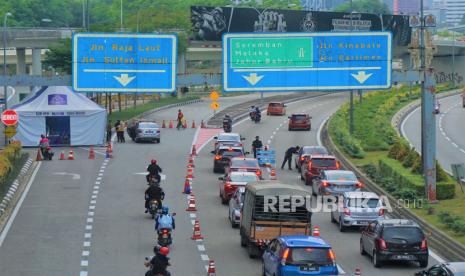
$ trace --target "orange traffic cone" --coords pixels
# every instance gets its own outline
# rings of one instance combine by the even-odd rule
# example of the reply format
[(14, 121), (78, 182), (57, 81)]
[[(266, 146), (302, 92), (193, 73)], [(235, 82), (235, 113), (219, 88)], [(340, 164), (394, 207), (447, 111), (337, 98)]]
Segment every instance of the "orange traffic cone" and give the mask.
[(173, 122), (171, 119), (169, 123), (169, 128), (173, 128)]
[(194, 178), (193, 172), (194, 174), (194, 172), (192, 167), (188, 167), (187, 172), (187, 178), (192, 179)]
[(94, 146), (90, 146), (89, 155), (89, 159), (95, 159), (95, 153), (93, 147)]
[(192, 145), (192, 150), (191, 155), (193, 156), (197, 156), (196, 147), (196, 145)]
[(192, 155), (189, 156), (188, 167), (194, 168), (192, 167), (195, 167)]
[(185, 181), (183, 191), (184, 194), (191, 194), (191, 189), (190, 182), (188, 178), (186, 178)]
[(203, 239), (203, 235), (202, 237), (200, 230), (200, 225), (198, 220), (196, 220), (194, 226), (193, 230), (193, 234), (191, 238), (193, 240), (201, 240)]
[(69, 152), (68, 159), (69, 160), (75, 160), (74, 156), (74, 152), (72, 148), (71, 148)]
[(187, 121), (186, 119), (183, 123), (183, 128), (186, 129), (187, 129)]
[(166, 128), (165, 120), (163, 120), (162, 124), (162, 128)]
[(195, 122), (193, 119), (191, 128), (196, 128)]
[(201, 128), (206, 128), (206, 126), (203, 120), (201, 122)]
[(65, 160), (65, 156), (64, 151), (61, 151), (60, 155), (59, 160)]
[(191, 195), (189, 199), (188, 208), (185, 210), (190, 212), (193, 211), (197, 211), (196, 206), (195, 200), (195, 196), (193, 195)]
[(207, 276), (216, 276), (216, 271), (215, 264), (214, 260), (210, 260), (209, 263), (208, 269), (207, 272)]
[(42, 161), (43, 159), (42, 153), (40, 148), (39, 147), (37, 154), (36, 161)]
[(320, 227), (318, 226), (314, 226), (313, 230), (312, 235), (313, 236), (319, 237), (320, 235)]
[(272, 167), (270, 174), (270, 180), (275, 180), (277, 179), (276, 174), (276, 170), (273, 168)]
[(361, 272), (360, 268), (355, 268), (354, 276), (361, 276), (362, 275)]

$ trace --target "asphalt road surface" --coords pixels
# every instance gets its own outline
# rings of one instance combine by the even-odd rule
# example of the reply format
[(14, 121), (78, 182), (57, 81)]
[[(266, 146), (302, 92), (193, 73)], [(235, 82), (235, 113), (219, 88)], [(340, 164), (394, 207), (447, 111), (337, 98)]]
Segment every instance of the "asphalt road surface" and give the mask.
[[(190, 239), (192, 232), (192, 218), (186, 211), (186, 197), (181, 193), (184, 182), (187, 159), (195, 133), (194, 129), (181, 130), (167, 129), (162, 131), (161, 144), (135, 144), (126, 137), (127, 143), (114, 145), (114, 158), (105, 162), (99, 148), (96, 160), (88, 160), (86, 149), (75, 149), (77, 160), (43, 162), (15, 218), (0, 238), (0, 275), (143, 275), (145, 271), (143, 264), (144, 257), (151, 255), (155, 240), (154, 224), (148, 215), (143, 213), (143, 193), (146, 187), (144, 173), (150, 159), (157, 158), (167, 178), (161, 183), (167, 195), (165, 202), (176, 215), (176, 229), (173, 234), (174, 242), (171, 248), (172, 275), (205, 275), (206, 258), (215, 259), (217, 275), (260, 275), (261, 265), (259, 260), (251, 260), (239, 243), (239, 231), (230, 227), (227, 218), (227, 207), (222, 205), (218, 196), (218, 174), (212, 174), (212, 143), (207, 144), (196, 159), (194, 189), (197, 199), (197, 217), (200, 221), (202, 234), (205, 238), (201, 244)], [(291, 145), (314, 145), (318, 143), (317, 135), (319, 126), (348, 98), (346, 94), (332, 94), (288, 104), (288, 114), (307, 111), (313, 118), (311, 132), (291, 132), (287, 131), (287, 117), (263, 116), (263, 121), (257, 125), (245, 119), (234, 126), (233, 131), (241, 133), (247, 139), (245, 143), (249, 148), (254, 136), (259, 135), (264, 143), (269, 143), (277, 152), (277, 161), (279, 166), (284, 152)], [(321, 227), (321, 235), (333, 245), (339, 266), (350, 276), (357, 266), (364, 275), (410, 275), (419, 270), (416, 264), (388, 264), (380, 269), (374, 269), (369, 258), (358, 253), (359, 232), (355, 230), (339, 234), (338, 227), (330, 223), (329, 214), (314, 214), (312, 223)], [(212, 115), (207, 102), (181, 107), (190, 122), (193, 118), (197, 122)], [(297, 185), (303, 185), (296, 171), (278, 170), (278, 179)], [(150, 120), (175, 119), (177, 107), (152, 114)], [(226, 107), (258, 96), (258, 95), (220, 99), (221, 106)]]
[[(462, 107), (462, 99), (460, 94), (440, 99), (440, 114), (436, 116), (436, 134), (437, 156), (438, 160), (445, 170), (451, 172), (451, 164), (460, 163), (465, 163), (465, 140), (463, 139), (465, 136), (465, 129), (463, 126), (463, 122), (465, 118), (465, 108)], [(420, 108), (417, 108), (405, 118), (401, 126), (404, 135), (417, 150), (421, 151), (421, 119)]]

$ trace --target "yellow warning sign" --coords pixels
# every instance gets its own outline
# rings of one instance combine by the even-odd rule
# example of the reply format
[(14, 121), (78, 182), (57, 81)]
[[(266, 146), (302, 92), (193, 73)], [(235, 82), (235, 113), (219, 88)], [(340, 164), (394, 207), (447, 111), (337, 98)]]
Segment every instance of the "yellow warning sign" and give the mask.
[(211, 100), (215, 101), (219, 98), (219, 94), (215, 91), (212, 91), (210, 94), (210, 96)]
[(13, 137), (17, 132), (15, 127), (9, 127), (11, 126), (7, 127), (6, 127), (4, 131), (5, 135), (9, 138)]
[(215, 110), (219, 108), (219, 103), (215, 101), (211, 103), (210, 106), (211, 108)]

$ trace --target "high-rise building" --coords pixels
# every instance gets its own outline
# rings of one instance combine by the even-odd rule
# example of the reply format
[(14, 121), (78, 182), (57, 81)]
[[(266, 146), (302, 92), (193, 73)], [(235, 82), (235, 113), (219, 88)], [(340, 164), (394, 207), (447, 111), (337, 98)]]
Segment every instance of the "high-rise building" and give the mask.
[[(393, 14), (406, 14), (404, 15), (418, 14), (420, 10), (420, 1), (422, 0), (392, 0), (388, 1), (383, 1), (390, 7)], [(389, 5), (391, 3), (386, 3), (387, 2), (392, 2), (392, 6)]]
[(451, 25), (455, 25), (460, 24), (461, 21), (465, 13), (465, 0), (445, 0), (446, 18), (446, 22)]

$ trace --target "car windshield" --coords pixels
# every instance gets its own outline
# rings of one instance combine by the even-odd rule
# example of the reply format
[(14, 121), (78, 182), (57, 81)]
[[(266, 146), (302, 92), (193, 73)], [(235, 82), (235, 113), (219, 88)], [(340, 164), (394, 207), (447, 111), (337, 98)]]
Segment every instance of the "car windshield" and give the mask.
[[(332, 171), (328, 173), (327, 174), (327, 179), (329, 180), (348, 181), (357, 181), (357, 179), (355, 175), (351, 172), (336, 172)], [(330, 165), (326, 165), (329, 166), (333, 166), (331, 163)]]
[(336, 160), (331, 158), (332, 159), (324, 158), (316, 158), (312, 159), (312, 166), (317, 167), (335, 167), (336, 165)]
[(142, 123), (139, 123), (139, 128), (158, 128), (158, 125), (155, 123), (146, 122)]
[(424, 236), (421, 230), (417, 227), (407, 227), (401, 226), (403, 227), (385, 227), (383, 233), (383, 238), (386, 240), (394, 240), (396, 239), (412, 241), (419, 241), (423, 240)]
[(295, 120), (304, 120), (308, 117), (305, 115), (292, 115), (292, 119)]
[(303, 248), (292, 248), (288, 260), (289, 264), (300, 265), (313, 264), (328, 265), (334, 263), (330, 257), (329, 249), (327, 248), (301, 247)]
[(244, 155), (242, 151), (243, 150), (237, 149), (230, 150), (226, 149), (220, 149), (218, 154), (223, 156), (226, 157), (235, 157), (242, 156)]
[(218, 140), (221, 141), (233, 141), (240, 142), (240, 137), (238, 135), (222, 134), (218, 136)]
[(272, 107), (282, 107), (282, 104), (280, 103), (270, 103), (269, 106)]
[(379, 199), (377, 198), (349, 198), (348, 202), (348, 206), (350, 207), (363, 208), (374, 208), (378, 207)]
[(245, 174), (247, 175), (239, 174), (234, 174), (230, 176), (232, 182), (251, 182), (258, 181), (257, 176), (254, 174)]
[(231, 167), (251, 167), (256, 168), (254, 167), (259, 167), (258, 162), (257, 160), (253, 159), (237, 159), (232, 161)]
[(324, 155), (328, 154), (326, 148), (322, 147), (304, 147), (302, 151), (302, 154), (319, 154)]

